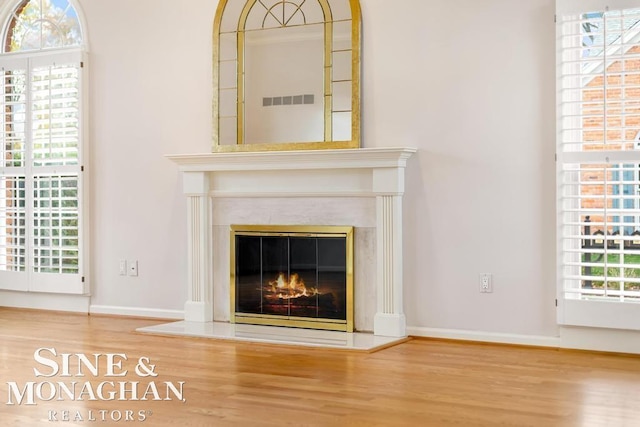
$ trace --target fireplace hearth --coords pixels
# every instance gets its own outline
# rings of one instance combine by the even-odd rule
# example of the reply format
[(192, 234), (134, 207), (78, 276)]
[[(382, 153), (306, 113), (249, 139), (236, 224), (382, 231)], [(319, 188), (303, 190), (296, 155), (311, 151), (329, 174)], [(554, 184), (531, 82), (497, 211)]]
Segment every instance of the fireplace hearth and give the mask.
[(297, 327), (352, 332), (354, 328), (353, 315), (353, 227), (325, 226), (267, 226), (233, 225), (231, 229), (231, 322), (236, 323)]

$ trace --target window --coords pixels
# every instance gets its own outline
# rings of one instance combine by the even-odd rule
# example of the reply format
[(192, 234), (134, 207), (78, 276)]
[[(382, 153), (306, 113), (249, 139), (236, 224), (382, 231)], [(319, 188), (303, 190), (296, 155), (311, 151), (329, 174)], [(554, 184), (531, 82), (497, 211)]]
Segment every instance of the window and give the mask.
[(66, 0), (30, 0), (19, 2), (5, 22), (2, 54), (0, 60), (2, 113), (0, 117), (0, 192), (0, 289), (86, 294), (87, 288), (84, 280), (83, 179), (83, 119), (83, 90), (86, 59), (82, 48), (83, 36), (76, 8)]
[(558, 42), (558, 216), (560, 306), (560, 323), (575, 325), (640, 329), (640, 151), (637, 137), (640, 131), (640, 2), (613, 0), (584, 2), (573, 0), (559, 0), (557, 4)]

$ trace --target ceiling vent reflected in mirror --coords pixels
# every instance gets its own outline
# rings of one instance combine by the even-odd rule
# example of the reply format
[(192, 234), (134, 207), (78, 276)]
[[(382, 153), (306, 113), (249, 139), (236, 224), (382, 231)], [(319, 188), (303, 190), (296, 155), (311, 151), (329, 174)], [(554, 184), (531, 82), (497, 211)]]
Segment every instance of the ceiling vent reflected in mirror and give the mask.
[(266, 107), (284, 105), (313, 105), (315, 102), (315, 96), (312, 94), (305, 95), (288, 96), (274, 97), (266, 97), (262, 98), (262, 106)]

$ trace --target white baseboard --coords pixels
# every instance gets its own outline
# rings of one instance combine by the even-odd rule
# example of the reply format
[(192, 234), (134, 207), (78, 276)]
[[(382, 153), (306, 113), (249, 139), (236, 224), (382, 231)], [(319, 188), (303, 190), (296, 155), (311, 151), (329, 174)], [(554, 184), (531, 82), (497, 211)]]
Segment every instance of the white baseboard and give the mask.
[(462, 330), (455, 330), (419, 327), (407, 327), (407, 333), (411, 336), (446, 339), (494, 343), (520, 345), (557, 348), (561, 347), (561, 342), (560, 337), (544, 336), (537, 336), (497, 333)]
[(90, 296), (80, 295), (56, 294), (33, 292), (0, 291), (0, 306), (18, 308), (45, 310), (64, 311), (82, 313), (89, 313)]
[[(560, 326), (560, 337), (510, 334), (475, 331), (417, 327), (410, 326), (405, 329), (410, 336), (505, 344), (611, 352), (640, 354), (640, 332), (621, 330)], [(176, 320), (184, 320), (184, 311), (180, 310), (153, 309), (147, 308), (90, 305), (90, 296), (6, 291), (2, 290), (0, 294), (0, 306), (6, 307), (102, 314)]]
[(111, 306), (91, 305), (89, 308), (89, 313), (94, 314), (102, 314), (124, 316), (142, 317), (163, 319), (180, 320), (184, 320), (184, 311), (178, 310), (153, 309), (147, 308), (129, 307)]
[(535, 336), (460, 330), (454, 330), (418, 327), (407, 327), (407, 332), (409, 336), (481, 342), (544, 347), (593, 351), (640, 354), (640, 331), (635, 331), (612, 329), (604, 329), (589, 327), (575, 327), (559, 326), (559, 337), (549, 336)]

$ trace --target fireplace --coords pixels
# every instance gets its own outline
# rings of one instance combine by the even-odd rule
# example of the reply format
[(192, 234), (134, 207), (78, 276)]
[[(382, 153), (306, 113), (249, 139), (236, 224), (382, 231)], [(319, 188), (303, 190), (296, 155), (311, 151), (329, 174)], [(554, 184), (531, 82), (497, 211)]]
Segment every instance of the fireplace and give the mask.
[[(373, 332), (376, 337), (406, 337), (403, 295), (402, 201), (405, 189), (405, 166), (417, 149), (392, 147), (330, 150), (182, 154), (168, 157), (179, 166), (182, 173), (183, 190), (187, 200), (186, 207), (187, 254), (186, 301), (184, 307), (185, 325), (198, 325), (203, 328), (216, 327), (235, 319), (235, 301), (232, 307), (229, 282), (231, 261), (236, 252), (230, 252), (229, 229), (231, 224), (259, 223), (268, 226), (272, 224), (321, 225), (348, 224), (355, 226), (357, 254), (354, 269), (355, 284), (354, 313), (354, 329)], [(309, 336), (332, 332), (287, 328), (286, 332), (305, 333)], [(234, 323), (232, 327), (263, 328), (255, 325), (238, 325)]]
[(354, 328), (353, 301), (353, 227), (329, 226), (282, 226), (232, 225), (231, 230), (231, 281), (231, 322), (321, 329), (352, 332)]

